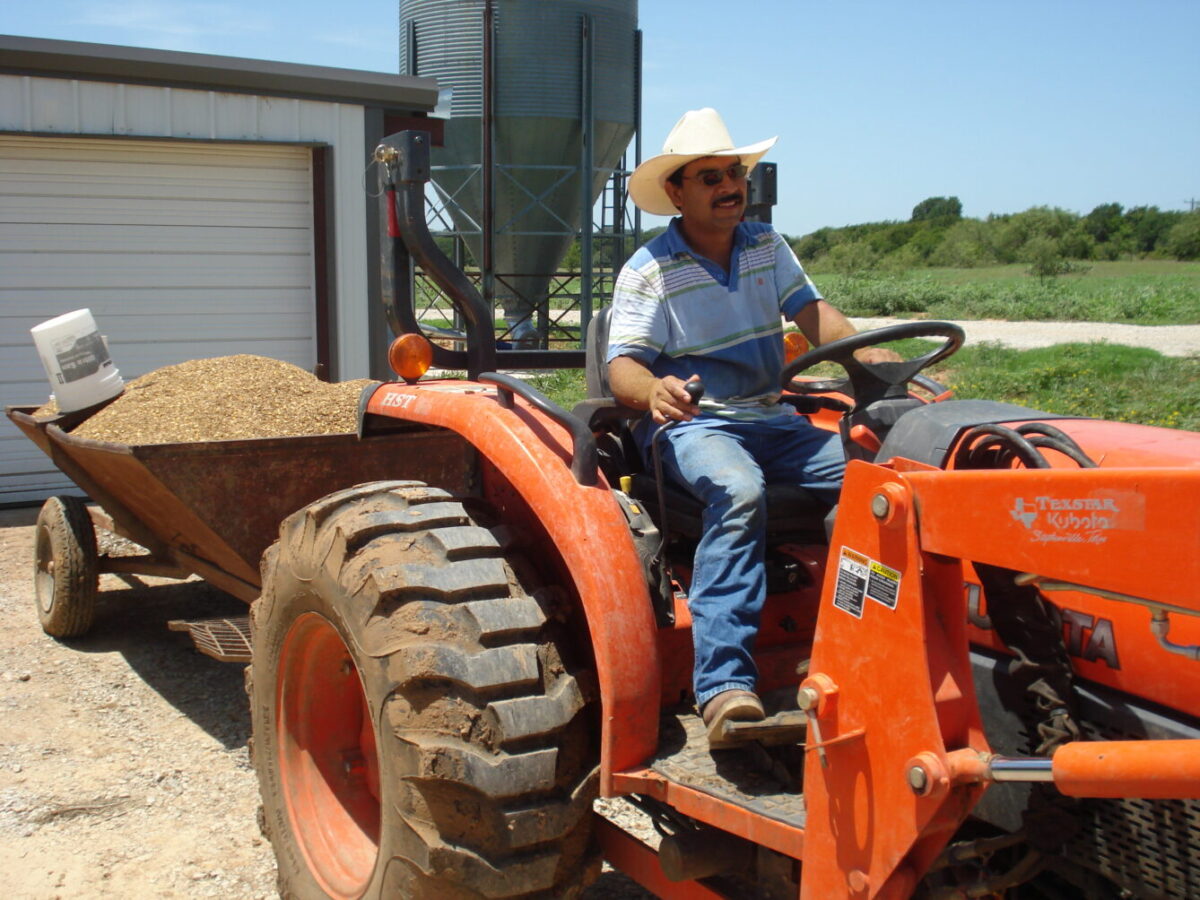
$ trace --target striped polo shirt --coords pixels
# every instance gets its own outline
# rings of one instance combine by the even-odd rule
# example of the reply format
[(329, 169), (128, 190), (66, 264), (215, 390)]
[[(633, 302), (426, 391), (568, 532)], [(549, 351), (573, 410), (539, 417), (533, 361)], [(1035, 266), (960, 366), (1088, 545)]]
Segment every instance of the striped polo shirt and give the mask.
[(784, 411), (774, 404), (780, 394), (780, 376), (784, 363), (781, 314), (791, 320), (806, 304), (822, 298), (788, 245), (769, 224), (742, 222), (735, 231), (730, 273), (691, 250), (685, 241), (675, 218), (664, 233), (637, 250), (621, 271), (614, 290), (607, 361), (626, 355), (648, 367), (657, 378), (673, 375), (685, 380), (697, 373), (706, 387), (704, 411), (736, 418), (759, 418), (769, 407), (774, 415)]

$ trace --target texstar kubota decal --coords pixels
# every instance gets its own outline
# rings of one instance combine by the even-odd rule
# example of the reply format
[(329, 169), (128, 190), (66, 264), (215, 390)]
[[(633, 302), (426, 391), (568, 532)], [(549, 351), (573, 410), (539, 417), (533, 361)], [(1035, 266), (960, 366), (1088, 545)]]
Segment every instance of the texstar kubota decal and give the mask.
[(1109, 530), (1141, 530), (1144, 525), (1144, 498), (1136, 494), (1127, 494), (1122, 496), (1070, 497), (1037, 496), (1032, 499), (1017, 497), (1009, 513), (1012, 519), (1022, 524), (1037, 542), (1087, 543), (1102, 544), (1107, 542)]

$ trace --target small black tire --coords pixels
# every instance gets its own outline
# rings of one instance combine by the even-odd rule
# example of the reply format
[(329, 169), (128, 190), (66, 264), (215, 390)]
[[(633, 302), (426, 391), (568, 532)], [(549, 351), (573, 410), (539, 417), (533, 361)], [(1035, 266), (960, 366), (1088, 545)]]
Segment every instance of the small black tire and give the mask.
[(52, 496), (44, 502), (36, 521), (34, 565), (35, 598), (40, 624), (45, 633), (59, 639), (80, 637), (88, 632), (94, 623), (98, 583), (98, 553), (94, 526), (84, 500), (71, 496)]
[(505, 531), (483, 527), (480, 517), (445, 492), (416, 482), (381, 482), (337, 492), (288, 517), (263, 561), (263, 595), (252, 606), (253, 659), (249, 675), (255, 765), (263, 801), (263, 823), (278, 860), (280, 896), (294, 900), (401, 897), (431, 900), (575, 897), (599, 874), (600, 859), (590, 833), (598, 763), (588, 679), (573, 661), (548, 599), (554, 592), (532, 592), (533, 571), (503, 545)]

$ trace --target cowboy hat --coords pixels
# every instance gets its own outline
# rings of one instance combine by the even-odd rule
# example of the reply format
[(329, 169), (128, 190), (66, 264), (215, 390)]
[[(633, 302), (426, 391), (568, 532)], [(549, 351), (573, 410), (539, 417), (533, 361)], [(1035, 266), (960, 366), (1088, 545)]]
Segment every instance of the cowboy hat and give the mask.
[(736, 156), (751, 171), (764, 154), (775, 144), (777, 137), (742, 147), (736, 147), (720, 115), (712, 107), (686, 112), (674, 126), (664, 142), (662, 153), (641, 163), (630, 176), (629, 192), (636, 205), (648, 213), (667, 216), (675, 215), (678, 211), (666, 193), (665, 183), (671, 174), (693, 160), (710, 156)]

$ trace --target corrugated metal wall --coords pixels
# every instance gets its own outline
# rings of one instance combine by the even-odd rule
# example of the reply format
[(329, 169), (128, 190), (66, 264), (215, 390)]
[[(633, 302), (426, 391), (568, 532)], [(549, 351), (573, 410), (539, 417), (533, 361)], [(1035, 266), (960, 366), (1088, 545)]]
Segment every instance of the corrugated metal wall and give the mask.
[[(32, 325), (73, 309), (89, 307), (109, 342), (111, 355), (126, 380), (162, 366), (196, 358), (243, 353), (274, 357), (311, 369), (315, 361), (311, 153), (302, 147), (12, 137), (0, 135), (0, 384), (6, 403), (43, 403), (50, 390), (28, 332)], [(5, 422), (0, 438), (0, 503), (20, 501), (64, 482), (43, 454)]]
[[(312, 144), (330, 145), (334, 190), (330, 262), (335, 275), (335, 378), (365, 377), (369, 363), (367, 279), (364, 113), (361, 105), (25, 76), (0, 76), (0, 400), (6, 404), (43, 402), (49, 391), (27, 330), (37, 322), (72, 309), (89, 306), (110, 340), (114, 361), (127, 379), (157, 366), (190, 358), (248, 351), (312, 366), (314, 359)], [(0, 422), (0, 504), (36, 500), (66, 483), (36, 448), (4, 418)]]

